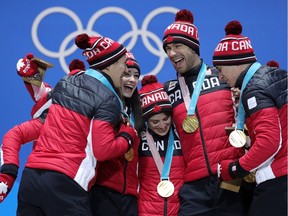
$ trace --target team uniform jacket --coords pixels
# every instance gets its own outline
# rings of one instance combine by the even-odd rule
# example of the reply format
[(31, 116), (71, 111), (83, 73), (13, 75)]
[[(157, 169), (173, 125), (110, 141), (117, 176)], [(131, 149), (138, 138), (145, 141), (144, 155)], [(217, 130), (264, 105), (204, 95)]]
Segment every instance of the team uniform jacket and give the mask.
[[(139, 147), (139, 180), (140, 186), (138, 202), (139, 210), (139, 216), (157, 216), (161, 215), (166, 216), (174, 216), (178, 215), (179, 203), (178, 192), (183, 183), (183, 175), (185, 167), (184, 160), (182, 156), (182, 151), (180, 142), (175, 132), (174, 133), (174, 148), (169, 177), (175, 188), (174, 194), (168, 198), (164, 198), (160, 196), (157, 192), (157, 186), (161, 179), (160, 175), (148, 145), (147, 140), (145, 134), (142, 136), (141, 143)], [(149, 130), (150, 134), (153, 136), (156, 147), (161, 157), (164, 163), (168, 143), (169, 133), (165, 136), (161, 137)]]
[(137, 167), (138, 161), (138, 150), (139, 142), (133, 144), (133, 148), (134, 156), (132, 161), (127, 161), (123, 155), (117, 158), (99, 163), (98, 176), (96, 180), (96, 184), (112, 189), (120, 193), (129, 195), (138, 196), (138, 191), (137, 193), (138, 185)]
[(97, 161), (102, 161), (111, 159), (122, 155), (127, 151), (128, 147), (126, 139), (122, 137), (115, 138), (118, 131), (114, 129), (119, 126), (120, 118), (120, 105), (118, 100), (111, 90), (110, 90), (98, 80), (86, 74), (81, 75), (67, 76), (59, 81), (53, 91), (52, 102), (46, 119), (35, 147), (27, 160), (26, 167), (31, 168), (57, 171), (66, 175), (77, 182), (83, 189), (89, 191), (91, 186), (94, 182), (96, 175), (96, 167)]
[[(194, 181), (208, 176), (212, 174), (217, 175), (217, 166), (219, 162), (225, 159), (236, 159), (243, 155), (244, 151), (240, 148), (234, 148), (229, 142), (225, 127), (231, 127), (235, 120), (232, 96), (229, 86), (219, 81), (217, 74), (211, 72), (211, 69), (208, 69), (205, 77), (197, 104), (195, 113), (197, 116), (199, 123), (199, 128), (193, 133), (187, 133), (183, 130), (182, 125), (187, 113), (180, 87), (178, 80), (165, 82), (165, 89), (169, 96), (173, 109), (173, 120), (180, 138), (183, 154), (186, 164), (186, 169), (184, 175), (184, 182)], [(191, 97), (201, 65), (185, 73), (184, 77)], [(211, 166), (211, 172), (207, 171)]]
[(1, 162), (1, 173), (9, 173), (17, 176), (19, 165), (19, 153), (22, 145), (33, 141), (33, 149), (41, 132), (41, 130), (44, 122), (48, 112), (48, 107), (46, 107), (48, 101), (51, 101), (51, 93), (45, 93), (41, 99), (36, 102), (32, 109), (31, 114), (34, 118), (30, 120), (15, 126), (8, 131), (4, 136), (2, 140), (1, 153), (1, 158), (3, 159)]
[[(239, 160), (241, 167), (248, 171), (252, 171), (257, 170), (256, 175), (256, 181), (258, 184), (267, 180), (276, 178), (282, 176), (287, 175), (287, 71), (280, 69), (262, 66), (255, 73), (242, 92), (242, 101), (246, 117), (245, 123), (246, 123), (251, 141), (251, 147), (247, 153), (241, 158)], [(241, 87), (244, 78), (248, 69), (241, 74), (236, 83), (237, 87)]]
[[(30, 83), (24, 82), (27, 89), (32, 98), (36, 102), (31, 111), (31, 116), (33, 119), (20, 124), (15, 126), (6, 133), (3, 138), (2, 142), (2, 146), (1, 157), (3, 158), (2, 165), (2, 172), (10, 173), (16, 176), (18, 171), (19, 165), (19, 152), (22, 145), (33, 141), (33, 149), (36, 144), (38, 138), (48, 112), (48, 110), (52, 102), (52, 93), (51, 91), (52, 89), (49, 84), (43, 82), (40, 87), (35, 86), (35, 85)], [(78, 73), (82, 73), (84, 71), (77, 70), (73, 70), (72, 74), (71, 71), (69, 75), (74, 75)], [(15, 166), (18, 168), (15, 171)], [(12, 167), (11, 165), (16, 165)]]

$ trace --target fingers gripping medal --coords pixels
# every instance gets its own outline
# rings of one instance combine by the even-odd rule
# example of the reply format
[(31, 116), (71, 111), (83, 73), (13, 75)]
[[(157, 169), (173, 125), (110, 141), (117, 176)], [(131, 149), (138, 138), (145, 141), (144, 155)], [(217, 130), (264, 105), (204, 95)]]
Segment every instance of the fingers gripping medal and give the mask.
[(241, 130), (237, 130), (238, 129), (234, 130), (234, 131), (230, 133), (229, 137), (229, 141), (231, 145), (237, 148), (241, 148), (242, 147), (246, 144), (247, 140), (246, 134)]
[(196, 116), (187, 116), (184, 120), (182, 124), (182, 126), (185, 132), (188, 133), (192, 133), (196, 131), (199, 126), (199, 124), (198, 120)]
[(164, 198), (167, 198), (171, 196), (174, 192), (174, 186), (172, 182), (168, 180), (162, 180), (157, 186), (157, 191), (160, 196)]

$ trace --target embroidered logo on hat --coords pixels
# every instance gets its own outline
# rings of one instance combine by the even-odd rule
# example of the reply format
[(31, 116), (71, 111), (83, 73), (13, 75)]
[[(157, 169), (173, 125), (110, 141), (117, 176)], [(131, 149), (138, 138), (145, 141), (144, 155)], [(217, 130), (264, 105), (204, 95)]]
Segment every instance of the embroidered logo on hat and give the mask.
[(225, 28), (226, 35), (220, 42), (217, 46), (214, 51), (213, 60), (213, 66), (222, 65), (236, 65), (252, 63), (256, 62), (257, 60), (249, 38), (241, 35), (242, 31), (242, 26), (240, 22), (235, 20), (228, 23)]

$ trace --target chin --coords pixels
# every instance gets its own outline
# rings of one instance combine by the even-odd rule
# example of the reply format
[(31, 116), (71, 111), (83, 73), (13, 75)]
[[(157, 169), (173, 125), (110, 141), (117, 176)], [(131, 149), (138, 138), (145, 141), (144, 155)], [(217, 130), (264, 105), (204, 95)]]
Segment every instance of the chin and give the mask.
[(170, 131), (168, 130), (167, 130), (163, 132), (157, 132), (159, 131), (155, 132), (160, 136), (164, 136)]
[(122, 93), (124, 97), (129, 98), (133, 97), (132, 96), (132, 93)]

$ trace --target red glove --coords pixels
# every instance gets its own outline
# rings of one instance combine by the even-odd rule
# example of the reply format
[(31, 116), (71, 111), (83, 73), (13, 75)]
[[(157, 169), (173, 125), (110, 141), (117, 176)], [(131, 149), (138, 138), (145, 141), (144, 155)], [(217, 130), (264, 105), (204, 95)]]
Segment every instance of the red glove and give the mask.
[(0, 174), (0, 204), (3, 201), (11, 190), (13, 186), (15, 179), (14, 177), (8, 174), (2, 174), (4, 173)]
[(249, 174), (249, 172), (242, 168), (238, 160), (232, 161), (234, 160), (224, 160), (220, 162), (218, 166), (218, 176), (221, 180), (226, 181), (232, 180), (233, 179), (242, 178)]
[(126, 124), (122, 124), (120, 128), (119, 132), (117, 136), (120, 136), (126, 139), (129, 145), (129, 146), (128, 150), (129, 149), (133, 146), (133, 144), (138, 142), (139, 140), (137, 132), (133, 127), (125, 125)]
[(218, 176), (221, 180), (226, 181), (232, 180), (232, 178), (229, 173), (229, 166), (231, 162), (232, 164), (233, 160), (225, 160), (221, 161), (218, 165)]
[(27, 54), (25, 58), (23, 58), (19, 59), (16, 66), (17, 68), (17, 73), (22, 77), (29, 77), (35, 75), (38, 71), (38, 67), (36, 63), (30, 60), (34, 57), (33, 54), (29, 54), (31, 53)]

